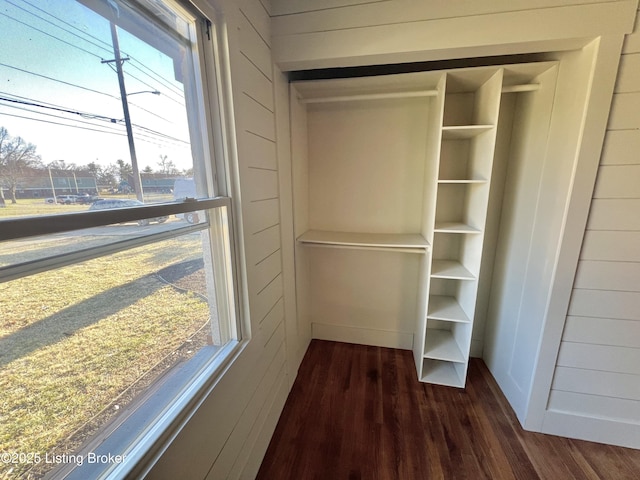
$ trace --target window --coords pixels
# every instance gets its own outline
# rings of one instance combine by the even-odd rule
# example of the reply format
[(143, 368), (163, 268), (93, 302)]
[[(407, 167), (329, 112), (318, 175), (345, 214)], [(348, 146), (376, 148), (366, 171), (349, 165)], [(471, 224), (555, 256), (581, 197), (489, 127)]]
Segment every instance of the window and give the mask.
[(213, 24), (187, 8), (165, 0), (61, 0), (54, 2), (0, 0), (0, 28), (4, 37), (0, 68), (0, 277), (0, 478), (38, 477), (46, 472), (55, 477), (91, 478), (111, 472), (123, 472), (137, 461), (235, 348), (239, 337), (236, 297), (232, 207), (226, 184), (224, 118), (219, 92), (218, 32)]

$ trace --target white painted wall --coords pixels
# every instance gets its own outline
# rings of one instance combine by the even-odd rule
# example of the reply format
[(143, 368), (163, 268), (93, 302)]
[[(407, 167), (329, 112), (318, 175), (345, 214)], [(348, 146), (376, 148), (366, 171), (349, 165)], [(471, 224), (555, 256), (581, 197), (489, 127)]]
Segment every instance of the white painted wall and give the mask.
[(636, 26), (635, 32), (627, 37), (621, 59), (612, 107), (589, 218), (554, 376), (548, 407), (550, 413), (546, 428), (554, 433), (565, 434), (570, 428), (575, 435), (575, 425), (580, 422), (579, 437), (604, 441), (614, 436), (620, 438), (625, 445), (640, 448), (640, 118), (640, 29)]

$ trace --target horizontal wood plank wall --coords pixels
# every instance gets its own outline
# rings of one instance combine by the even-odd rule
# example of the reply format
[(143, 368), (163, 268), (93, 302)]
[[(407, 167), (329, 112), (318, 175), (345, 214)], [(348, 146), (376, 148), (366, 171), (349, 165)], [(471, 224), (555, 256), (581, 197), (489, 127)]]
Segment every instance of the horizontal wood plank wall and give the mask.
[(232, 77), (234, 91), (239, 170), (244, 219), (244, 233), (246, 245), (246, 264), (253, 341), (259, 342), (265, 353), (260, 359), (266, 366), (265, 372), (251, 396), (218, 458), (206, 478), (253, 478), (259, 466), (287, 395), (289, 382), (285, 381), (284, 305), (282, 273), (278, 172), (276, 152), (275, 117), (269, 3), (262, 0), (242, 0), (234, 2), (239, 10), (237, 30), (240, 53)]
[[(631, 31), (632, 20), (626, 12), (637, 5), (636, 0), (582, 0), (578, 2), (570, 0), (496, 0), (488, 2), (423, 2), (411, 0), (349, 1), (332, 0), (330, 6), (325, 6), (323, 1), (306, 1), (274, 0), (273, 37), (274, 60), (284, 70), (293, 70), (375, 64), (411, 62), (473, 57), (486, 55), (486, 48), (492, 48), (495, 54), (521, 53), (557, 50), (560, 44), (567, 49), (580, 48), (585, 44), (582, 39), (592, 37), (595, 33), (604, 35), (618, 33), (607, 28), (626, 21)], [(334, 3), (343, 3), (339, 8), (330, 8)], [(518, 39), (517, 43), (510, 43), (509, 38)], [(373, 37), (384, 41), (372, 41)]]
[[(625, 41), (611, 112), (589, 219), (558, 359), (548, 407), (549, 411), (591, 418), (602, 428), (615, 428), (616, 422), (635, 426), (635, 441), (630, 445), (640, 449), (640, 154), (640, 30), (637, 25), (635, 31)], [(602, 421), (611, 420), (609, 427)]]

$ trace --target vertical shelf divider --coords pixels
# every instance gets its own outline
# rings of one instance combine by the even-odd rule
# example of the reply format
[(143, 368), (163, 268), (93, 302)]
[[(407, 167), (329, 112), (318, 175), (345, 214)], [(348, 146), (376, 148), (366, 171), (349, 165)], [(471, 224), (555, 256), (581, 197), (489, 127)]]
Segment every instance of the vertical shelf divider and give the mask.
[[(442, 130), (442, 126), (446, 88), (446, 73), (442, 73), (436, 88), (437, 93), (432, 102), (426, 132), (426, 146), (424, 183), (422, 236), (427, 240), (429, 244), (433, 245), (436, 195)], [(418, 290), (418, 298), (416, 326), (413, 342), (413, 352), (418, 378), (422, 378), (422, 369), (426, 328), (431, 261), (432, 253), (430, 249), (421, 260)]]

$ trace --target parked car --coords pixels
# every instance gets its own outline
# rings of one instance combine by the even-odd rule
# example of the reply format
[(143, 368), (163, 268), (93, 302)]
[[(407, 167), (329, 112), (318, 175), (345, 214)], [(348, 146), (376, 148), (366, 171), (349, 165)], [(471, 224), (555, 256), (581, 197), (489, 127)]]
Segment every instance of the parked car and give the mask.
[[(91, 204), (89, 210), (100, 210), (121, 208), (141, 206), (145, 204), (137, 200), (125, 199), (104, 199), (102, 200), (98, 200)], [(136, 222), (140, 225), (147, 225), (151, 222), (165, 223), (168, 219), (168, 216), (162, 216), (153, 218), (139, 220)]]
[(78, 196), (76, 195), (61, 195), (56, 197), (57, 201), (58, 204), (62, 204), (66, 205), (75, 204), (77, 200)]
[(76, 203), (81, 204), (90, 204), (100, 200), (103, 200), (103, 198), (93, 195), (83, 194), (76, 197)]

